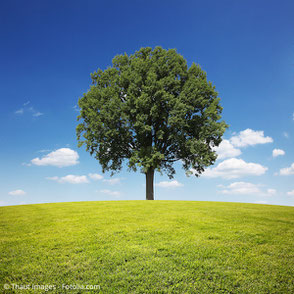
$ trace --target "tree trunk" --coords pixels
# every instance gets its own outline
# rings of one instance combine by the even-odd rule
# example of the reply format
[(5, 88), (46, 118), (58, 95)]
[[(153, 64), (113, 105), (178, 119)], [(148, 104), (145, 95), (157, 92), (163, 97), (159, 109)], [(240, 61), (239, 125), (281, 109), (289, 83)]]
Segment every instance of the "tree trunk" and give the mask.
[(154, 200), (154, 189), (153, 185), (154, 179), (154, 169), (149, 169), (145, 175), (146, 175), (146, 200)]

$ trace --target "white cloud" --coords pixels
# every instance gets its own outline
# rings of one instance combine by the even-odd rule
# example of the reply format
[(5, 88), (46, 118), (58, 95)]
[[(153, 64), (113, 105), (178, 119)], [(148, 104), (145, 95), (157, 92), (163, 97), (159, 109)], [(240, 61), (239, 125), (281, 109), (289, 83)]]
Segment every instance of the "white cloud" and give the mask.
[(174, 188), (183, 186), (184, 185), (180, 183), (176, 180), (171, 180), (173, 181), (162, 181), (158, 183), (154, 184), (158, 187), (165, 188)]
[(75, 151), (69, 148), (61, 148), (46, 155), (41, 158), (35, 158), (31, 160), (32, 164), (40, 166), (53, 166), (62, 167), (75, 165), (79, 163), (78, 159), (79, 157), (78, 153)]
[(115, 185), (120, 183), (121, 179), (119, 178), (114, 178), (112, 179), (104, 179), (103, 182), (105, 182), (111, 185)]
[(285, 151), (281, 149), (274, 149), (272, 152), (272, 156), (274, 157), (281, 156), (285, 155)]
[(42, 153), (45, 153), (51, 151), (50, 149), (43, 149), (36, 152)]
[(287, 192), (287, 195), (292, 196), (294, 196), (294, 190)]
[(63, 183), (78, 184), (89, 183), (89, 181), (85, 175), (81, 176), (71, 175), (66, 175), (68, 176), (60, 177), (55, 176), (53, 177), (47, 177), (46, 179), (55, 181), (59, 183)]
[(218, 158), (216, 159), (221, 159), (235, 157), (240, 155), (241, 154), (241, 150), (236, 148), (231, 144), (229, 140), (223, 140), (218, 147), (214, 147), (213, 150), (218, 154)]
[(287, 132), (283, 132), (283, 136), (286, 138), (289, 138), (289, 134)]
[(39, 117), (40, 116), (44, 114), (38, 111), (34, 111), (32, 115), (35, 117)]
[(18, 115), (21, 115), (25, 113), (29, 113), (34, 117), (38, 117), (44, 114), (34, 108), (33, 106), (28, 106), (29, 103), (30, 105), (30, 101), (28, 101), (24, 103), (22, 108), (19, 108), (21, 109), (15, 111), (14, 113)]
[(219, 177), (226, 179), (241, 178), (239, 177), (248, 176), (258, 176), (264, 174), (268, 168), (256, 163), (248, 163), (241, 159), (233, 158), (224, 161), (218, 164), (216, 167), (212, 168), (207, 168), (203, 174), (204, 177), (212, 178)]
[(23, 114), (24, 113), (24, 109), (22, 108), (20, 109), (15, 111), (15, 114)]
[(78, 105), (74, 105), (73, 108), (74, 111), (79, 112), (80, 111)]
[(33, 164), (24, 162), (20, 164), (23, 166), (31, 166)]
[(245, 130), (240, 132), (239, 134), (232, 137), (231, 137), (230, 141), (234, 146), (239, 147), (253, 146), (253, 145), (269, 143), (273, 142), (273, 139), (270, 137), (265, 137), (263, 131), (255, 131), (251, 129), (247, 129)]
[(20, 189), (12, 191), (11, 191), (7, 194), (14, 196), (18, 196), (27, 194), (26, 193), (26, 192)]
[(100, 192), (111, 196), (120, 197), (121, 195), (122, 194), (118, 191), (114, 191), (106, 189), (102, 190), (100, 190)]
[(225, 194), (244, 195), (250, 195), (252, 194), (258, 196), (271, 196), (275, 194), (277, 190), (273, 189), (268, 189), (264, 192), (261, 188), (262, 185), (258, 185), (248, 182), (234, 182), (227, 186), (221, 186), (222, 190), (221, 189), (220, 193)]
[(275, 195), (276, 194), (276, 190), (274, 189), (267, 189), (267, 194), (270, 195)]
[(88, 177), (89, 176), (92, 180), (102, 180), (103, 178), (103, 176), (99, 174), (95, 174), (89, 173)]
[(224, 189), (220, 192), (223, 194), (260, 194), (260, 190), (258, 186), (254, 184), (246, 182), (234, 182), (227, 186), (224, 186)]
[(280, 175), (290, 175), (294, 174), (294, 163), (291, 163), (293, 164), (289, 167), (280, 169)]
[(44, 114), (38, 111), (32, 106), (30, 107), (26, 109), (24, 109), (32, 114), (32, 116), (37, 117), (42, 115)]

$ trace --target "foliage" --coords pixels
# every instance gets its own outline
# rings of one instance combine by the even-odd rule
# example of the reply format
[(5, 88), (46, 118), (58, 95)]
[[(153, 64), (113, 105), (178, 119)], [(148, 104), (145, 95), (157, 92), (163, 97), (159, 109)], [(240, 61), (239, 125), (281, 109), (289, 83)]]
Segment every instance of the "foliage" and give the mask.
[[(255, 293), (294, 293), (294, 207), (289, 207), (233, 203), (182, 201), (108, 201), (97, 202), (64, 203), (0, 207), (1, 240), (0, 245), (0, 293), (46, 293), (42, 291), (21, 291), (3, 290), (3, 284), (54, 284), (58, 287), (65, 285), (101, 285), (101, 291), (96, 293)], [(73, 290), (69, 293), (94, 293), (93, 291)], [(57, 291), (48, 291), (48, 293), (66, 293), (59, 287)]]
[(140, 50), (129, 56), (125, 54), (116, 56), (112, 62), (112, 66), (103, 71), (99, 69), (91, 75), (93, 84), (88, 92), (79, 99), (80, 114), (78, 118), (83, 120), (77, 127), (77, 135), (79, 142), (79, 146), (86, 144), (86, 150), (98, 160), (102, 166), (103, 171), (117, 171), (121, 169), (123, 160), (128, 160), (128, 168), (135, 171), (139, 166), (144, 174), (150, 169), (166, 172), (170, 178), (176, 173), (172, 165), (176, 161), (181, 160), (187, 173), (193, 168), (196, 176), (200, 175), (204, 168), (214, 163), (216, 155), (211, 147), (219, 145), (223, 134), (227, 126), (224, 121), (220, 122), (222, 108), (219, 103), (218, 95), (212, 83), (207, 81), (206, 73), (194, 62), (189, 69), (186, 60), (173, 49), (167, 50), (157, 47), (153, 50), (148, 47)]

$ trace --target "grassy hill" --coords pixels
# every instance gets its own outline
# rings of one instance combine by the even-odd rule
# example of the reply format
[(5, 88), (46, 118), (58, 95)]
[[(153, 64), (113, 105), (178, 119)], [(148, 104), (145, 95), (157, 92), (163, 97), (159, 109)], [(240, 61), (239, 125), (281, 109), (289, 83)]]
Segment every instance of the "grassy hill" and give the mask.
[[(0, 207), (0, 250), (1, 254), (0, 273), (0, 292), (7, 293), (45, 293), (35, 285), (54, 285), (49, 293), (213, 293), (294, 293), (294, 207), (214, 202), (169, 201), (111, 201), (107, 202), (88, 202), (48, 204)], [(86, 285), (100, 285), (100, 290), (68, 290)], [(11, 284), (28, 285), (32, 289), (25, 291), (13, 290)], [(11, 289), (4, 290), (5, 282)]]

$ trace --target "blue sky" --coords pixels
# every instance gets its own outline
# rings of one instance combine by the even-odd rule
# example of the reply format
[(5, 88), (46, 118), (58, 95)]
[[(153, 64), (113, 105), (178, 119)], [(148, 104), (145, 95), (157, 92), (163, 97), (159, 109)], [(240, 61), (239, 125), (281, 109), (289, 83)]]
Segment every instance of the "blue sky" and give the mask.
[(9, 205), (65, 201), (114, 200), (145, 199), (145, 175), (138, 173), (130, 173), (125, 169), (110, 179), (110, 174), (102, 174), (100, 164), (82, 148), (78, 148), (75, 133), (77, 111), (75, 107), (80, 96), (87, 91), (91, 82), (89, 74), (99, 68), (105, 69), (116, 54), (126, 53), (131, 54), (142, 47), (159, 45), (166, 49), (174, 48), (187, 59), (189, 66), (193, 61), (200, 64), (216, 87), (223, 107), (223, 118), (230, 126), (224, 137), (225, 141), (217, 152), (221, 155), (215, 165), (209, 168), (201, 178), (187, 178), (179, 163), (176, 167), (176, 175), (173, 181), (159, 174), (155, 175), (155, 199), (226, 201), (294, 205), (294, 32), (294, 1), (142, 1), (52, 1), (0, 1), (0, 32), (1, 36), (0, 57), (1, 112), (0, 119), (0, 205)]

